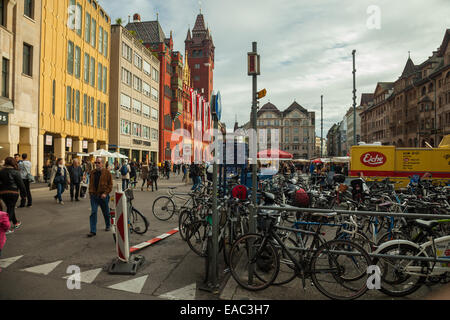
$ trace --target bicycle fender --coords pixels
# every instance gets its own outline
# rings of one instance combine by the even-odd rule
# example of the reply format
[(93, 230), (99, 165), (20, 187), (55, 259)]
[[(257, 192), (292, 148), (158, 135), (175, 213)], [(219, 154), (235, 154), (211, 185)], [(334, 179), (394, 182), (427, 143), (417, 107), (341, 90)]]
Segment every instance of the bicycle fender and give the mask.
[(392, 240), (384, 243), (380, 246), (378, 248), (374, 253), (375, 254), (379, 254), (379, 252), (387, 247), (392, 245), (407, 244), (412, 246), (420, 250), (422, 249), (419, 245), (411, 241), (407, 240)]

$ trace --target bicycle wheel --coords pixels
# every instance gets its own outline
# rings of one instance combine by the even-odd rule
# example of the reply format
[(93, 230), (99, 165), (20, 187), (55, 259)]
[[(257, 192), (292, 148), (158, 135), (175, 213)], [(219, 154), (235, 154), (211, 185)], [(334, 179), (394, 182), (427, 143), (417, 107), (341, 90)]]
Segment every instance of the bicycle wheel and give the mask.
[(148, 229), (149, 224), (147, 220), (138, 210), (133, 207), (132, 208), (131, 215), (129, 220), (130, 222), (131, 227), (134, 232), (141, 235), (145, 233)]
[(165, 221), (169, 220), (174, 214), (176, 208), (174, 203), (172, 199), (166, 196), (160, 196), (153, 202), (152, 211), (153, 214), (158, 220)]
[(206, 221), (193, 221), (186, 225), (185, 234), (186, 240), (189, 246), (193, 252), (202, 257), (207, 257), (207, 246), (208, 230)]
[(193, 217), (192, 212), (186, 209), (182, 211), (181, 210), (179, 217), (178, 226), (179, 224), (179, 233), (182, 239), (182, 240), (186, 241), (186, 226), (192, 222), (193, 221)]
[[(373, 264), (379, 266), (381, 271), (381, 287), (380, 291), (390, 296), (397, 297), (402, 297), (411, 294), (419, 289), (425, 281), (426, 277), (424, 276), (417, 275), (420, 271), (415, 274), (408, 273), (405, 268), (409, 266), (418, 266), (427, 271), (428, 263), (423, 261), (417, 261), (402, 259), (375, 258)], [(394, 255), (415, 256), (419, 254), (419, 249), (409, 244), (398, 244), (394, 243), (380, 251), (380, 254)]]
[(340, 300), (348, 300), (355, 299), (361, 296), (368, 290), (367, 283), (367, 268), (372, 264), (369, 256), (365, 250), (360, 246), (353, 242), (345, 240), (332, 240), (321, 245), (317, 250), (311, 260), (311, 277), (314, 284), (320, 292), (331, 299)]
[[(280, 257), (280, 269), (276, 278), (273, 283), (273, 285), (283, 285), (288, 283), (295, 279), (298, 274), (295, 269), (295, 265), (285, 252), (280, 248), (278, 253)], [(298, 255), (298, 251), (289, 249), (294, 248), (300, 247), (296, 240), (291, 237), (287, 237), (286, 239), (283, 239), (283, 243), (290, 252), (294, 256)]]
[[(239, 238), (232, 246), (229, 257), (229, 265), (231, 273), (233, 277), (239, 285), (248, 290), (255, 291), (264, 289), (271, 285), (277, 276), (279, 271), (279, 259), (276, 248), (268, 241), (263, 245), (263, 236), (256, 234), (248, 234)], [(252, 279), (249, 276), (249, 267), (254, 266), (254, 275)], [(250, 244), (252, 244), (253, 251), (253, 255), (250, 257)]]

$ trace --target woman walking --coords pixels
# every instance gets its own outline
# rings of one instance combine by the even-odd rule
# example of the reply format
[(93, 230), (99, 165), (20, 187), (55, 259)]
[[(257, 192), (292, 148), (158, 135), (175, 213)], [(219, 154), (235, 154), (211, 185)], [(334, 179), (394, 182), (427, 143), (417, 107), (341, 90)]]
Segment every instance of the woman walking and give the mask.
[(158, 174), (158, 170), (155, 164), (156, 163), (152, 163), (150, 168), (149, 171), (150, 179), (152, 187), (152, 192), (154, 191), (153, 182), (154, 184), (157, 192), (158, 188), (157, 186)]
[(144, 184), (147, 182), (147, 190), (148, 192), (149, 180), (149, 167), (147, 163), (144, 163), (142, 166), (141, 175), (142, 176), (140, 176), (142, 180), (141, 191), (143, 191)]
[(55, 166), (53, 166), (50, 179), (50, 190), (57, 189), (57, 194), (54, 196), (56, 203), (65, 204), (62, 200), (62, 195), (65, 189), (69, 187), (70, 181), (70, 175), (67, 168), (62, 164), (64, 163), (62, 158), (58, 158)]
[(16, 160), (11, 157), (7, 157), (5, 160), (4, 168), (0, 170), (0, 197), (4, 202), (7, 208), (7, 212), (11, 223), (11, 230), (7, 233), (12, 233), (16, 229), (21, 226), (21, 222), (16, 220), (15, 211), (15, 207), (19, 197), (19, 190), (21, 195), (26, 194), (25, 186), (18, 170), (18, 166)]

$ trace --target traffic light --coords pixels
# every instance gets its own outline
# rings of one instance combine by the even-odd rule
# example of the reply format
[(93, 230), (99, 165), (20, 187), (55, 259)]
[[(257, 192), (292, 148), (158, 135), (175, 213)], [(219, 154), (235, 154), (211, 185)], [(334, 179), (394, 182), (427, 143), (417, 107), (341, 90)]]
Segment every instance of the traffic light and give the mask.
[(268, 90), (264, 89), (258, 92), (257, 93), (257, 99), (260, 99), (266, 96), (267, 92), (267, 91)]

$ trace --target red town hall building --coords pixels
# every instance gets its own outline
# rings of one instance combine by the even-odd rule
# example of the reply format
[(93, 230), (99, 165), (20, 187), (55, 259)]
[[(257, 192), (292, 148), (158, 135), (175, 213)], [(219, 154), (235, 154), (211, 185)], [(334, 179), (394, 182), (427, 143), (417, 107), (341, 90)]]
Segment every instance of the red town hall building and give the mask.
[[(186, 41), (187, 66), (180, 52), (173, 50), (172, 31), (167, 39), (158, 20), (141, 22), (140, 14), (135, 14), (132, 22), (127, 24), (125, 28), (133, 32), (138, 39), (149, 49), (157, 55), (160, 62), (159, 89), (159, 162), (172, 160), (172, 152), (179, 145), (183, 138), (173, 141), (173, 133), (185, 129), (190, 135), (189, 139), (184, 138), (184, 143), (192, 144), (195, 130), (194, 125), (196, 121), (202, 121), (200, 136), (210, 127), (209, 101), (213, 88), (214, 48), (209, 30), (205, 29), (203, 15), (199, 13), (191, 38), (189, 29)], [(208, 144), (203, 143), (202, 150)], [(196, 148), (192, 145), (191, 152)], [(199, 96), (204, 92), (203, 97)]]

